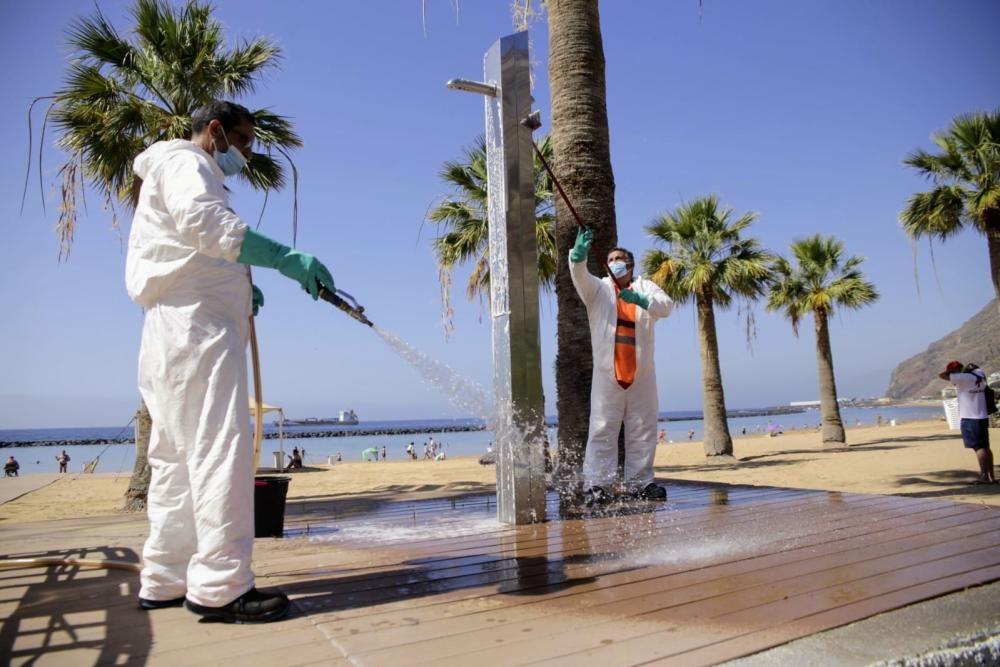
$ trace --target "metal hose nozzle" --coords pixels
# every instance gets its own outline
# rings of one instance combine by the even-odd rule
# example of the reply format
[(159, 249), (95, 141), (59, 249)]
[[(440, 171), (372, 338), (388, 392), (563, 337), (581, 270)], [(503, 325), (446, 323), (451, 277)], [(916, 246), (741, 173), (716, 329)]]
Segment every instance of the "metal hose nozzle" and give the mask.
[(320, 287), (319, 294), (320, 298), (330, 303), (354, 319), (370, 327), (375, 325), (364, 315), (364, 308), (358, 304), (354, 297), (341, 290), (330, 291), (324, 287)]

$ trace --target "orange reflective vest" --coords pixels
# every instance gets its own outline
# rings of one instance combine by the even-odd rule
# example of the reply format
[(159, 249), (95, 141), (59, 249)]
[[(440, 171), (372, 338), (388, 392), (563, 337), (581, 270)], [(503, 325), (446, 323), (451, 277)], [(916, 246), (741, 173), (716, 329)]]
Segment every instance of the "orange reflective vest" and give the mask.
[(627, 389), (635, 380), (636, 370), (636, 305), (628, 303), (616, 297), (617, 309), (617, 324), (615, 332), (614, 358), (615, 362), (615, 374), (617, 382), (623, 389)]

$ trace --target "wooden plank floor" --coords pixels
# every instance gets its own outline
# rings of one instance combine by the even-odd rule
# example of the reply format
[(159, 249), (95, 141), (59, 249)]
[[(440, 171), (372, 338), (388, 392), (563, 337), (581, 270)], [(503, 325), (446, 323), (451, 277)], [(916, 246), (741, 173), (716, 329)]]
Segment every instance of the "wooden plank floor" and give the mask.
[[(568, 511), (552, 493), (546, 524), (518, 527), (498, 525), (493, 495), (421, 500), (309, 500), (288, 505), (285, 540), (257, 540), (254, 560), (260, 586), (278, 586), (293, 598), (295, 610), (290, 620), (269, 626), (227, 626), (199, 623), (181, 608), (144, 614), (134, 610), (135, 574), (62, 568), (0, 571), (0, 653), (12, 664), (220, 664), (441, 665), (715, 664), (941, 594), (1000, 579), (1000, 509), (925, 499), (669, 482), (669, 502), (623, 504), (592, 512)], [(61, 553), (134, 559), (143, 539), (142, 525), (125, 518), (86, 526), (49, 522), (19, 529), (0, 527), (6, 557)], [(40, 537), (37, 528), (55, 528)]]

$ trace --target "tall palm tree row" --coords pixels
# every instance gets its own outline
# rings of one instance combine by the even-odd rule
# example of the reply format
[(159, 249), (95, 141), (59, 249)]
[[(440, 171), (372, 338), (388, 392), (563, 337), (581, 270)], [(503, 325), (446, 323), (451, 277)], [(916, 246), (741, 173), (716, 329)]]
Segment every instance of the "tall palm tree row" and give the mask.
[(746, 213), (735, 219), (732, 209), (721, 208), (716, 195), (710, 195), (680, 206), (675, 210), (662, 215), (646, 228), (655, 241), (667, 246), (665, 250), (654, 249), (644, 254), (642, 264), (645, 274), (679, 304), (695, 301), (703, 375), (704, 449), (706, 456), (733, 456), (733, 445), (728, 426), (715, 320), (715, 308), (728, 308), (734, 300), (755, 301), (765, 294), (771, 277), (771, 266), (776, 258), (755, 239), (742, 236), (756, 218), (756, 213)]
[[(470, 300), (488, 293), (490, 281), (489, 264), (489, 226), (487, 200), (486, 140), (481, 136), (472, 147), (467, 148), (462, 160), (445, 162), (440, 172), (441, 179), (452, 187), (453, 192), (444, 198), (428, 212), (427, 220), (438, 227), (440, 232), (433, 242), (433, 250), (439, 271), (446, 334), (453, 330), (449, 291), (451, 283), (451, 273), (455, 267), (469, 261), (473, 261), (473, 268), (466, 286), (466, 296)], [(534, 158), (536, 229), (539, 285), (544, 291), (552, 290), (556, 269), (556, 249), (552, 181), (536, 154)], [(554, 163), (550, 139), (546, 136), (539, 145), (539, 150), (550, 165)]]
[[(597, 0), (546, 0), (545, 5), (548, 21), (549, 47), (548, 61), (552, 119), (551, 134), (556, 162), (554, 172), (583, 221), (593, 229), (595, 248), (611, 248), (618, 244), (614, 199), (615, 185), (611, 163), (606, 96), (605, 61)], [(559, 418), (558, 443), (559, 457), (555, 477), (565, 483), (577, 479), (581, 471), (589, 424), (592, 354), (586, 310), (572, 283), (566, 258), (575, 241), (578, 226), (562, 199), (556, 199), (556, 220), (557, 262), (555, 284), (557, 303), (556, 401)], [(604, 258), (592, 252), (588, 262), (591, 271), (603, 275)]]
[(931, 138), (941, 151), (933, 154), (919, 149), (905, 159), (905, 164), (917, 170), (932, 181), (934, 186), (931, 190), (912, 195), (900, 217), (903, 228), (912, 239), (947, 240), (966, 226), (986, 236), (991, 278), (999, 310), (1000, 306), (1000, 108), (992, 112), (968, 114), (956, 117), (945, 132), (937, 133)]
[[(58, 145), (70, 154), (60, 171), (63, 181), (63, 200), (58, 227), (61, 256), (68, 255), (77, 221), (76, 192), (87, 184), (102, 194), (111, 209), (118, 203), (128, 211), (135, 203), (139, 186), (131, 171), (134, 158), (152, 142), (190, 136), (190, 116), (196, 108), (216, 98), (235, 99), (253, 93), (260, 74), (278, 65), (281, 49), (263, 37), (244, 41), (232, 49), (225, 47), (222, 26), (212, 18), (211, 4), (191, 0), (177, 9), (167, 0), (137, 0), (131, 10), (130, 36), (122, 36), (98, 9), (93, 16), (75, 19), (68, 30), (68, 42), (73, 54), (62, 87), (56, 91), (50, 113), (59, 135)], [(267, 109), (258, 109), (256, 134), (260, 147), (240, 176), (259, 190), (281, 189), (285, 184), (287, 149), (303, 145), (287, 119)], [(136, 465), (127, 495), (127, 510), (144, 508), (149, 478), (147, 459), (148, 433), (140, 433), (137, 441)], [(273, 157), (272, 149), (285, 159)]]
[(873, 284), (867, 281), (859, 268), (864, 258), (854, 256), (844, 259), (844, 244), (832, 236), (825, 238), (819, 234), (795, 241), (790, 245), (796, 264), (785, 258), (778, 258), (774, 265), (774, 279), (768, 295), (766, 307), (768, 311), (782, 311), (791, 321), (794, 334), (798, 337), (798, 326), (802, 318), (811, 314), (814, 320), (818, 374), (822, 419), (822, 442), (832, 444), (846, 443), (845, 431), (839, 410), (828, 323), (836, 308), (857, 309), (875, 302), (879, 296)]

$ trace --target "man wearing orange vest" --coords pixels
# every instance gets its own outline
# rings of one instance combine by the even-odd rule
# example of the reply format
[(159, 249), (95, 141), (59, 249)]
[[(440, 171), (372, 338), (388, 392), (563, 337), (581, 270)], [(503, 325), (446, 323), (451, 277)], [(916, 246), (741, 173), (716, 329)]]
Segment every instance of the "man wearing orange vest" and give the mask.
[(614, 248), (607, 255), (606, 267), (609, 275), (600, 280), (587, 270), (586, 261), (592, 239), (592, 231), (588, 228), (580, 230), (569, 258), (572, 281), (588, 312), (593, 354), (593, 368), (589, 430), (584, 466), (585, 499), (588, 505), (605, 503), (612, 498), (610, 490), (617, 473), (618, 436), (622, 423), (625, 428), (625, 491), (647, 500), (666, 500), (666, 489), (654, 483), (652, 467), (657, 439), (658, 403), (654, 361), (654, 323), (672, 312), (674, 302), (654, 283), (634, 274), (634, 255), (626, 249)]

